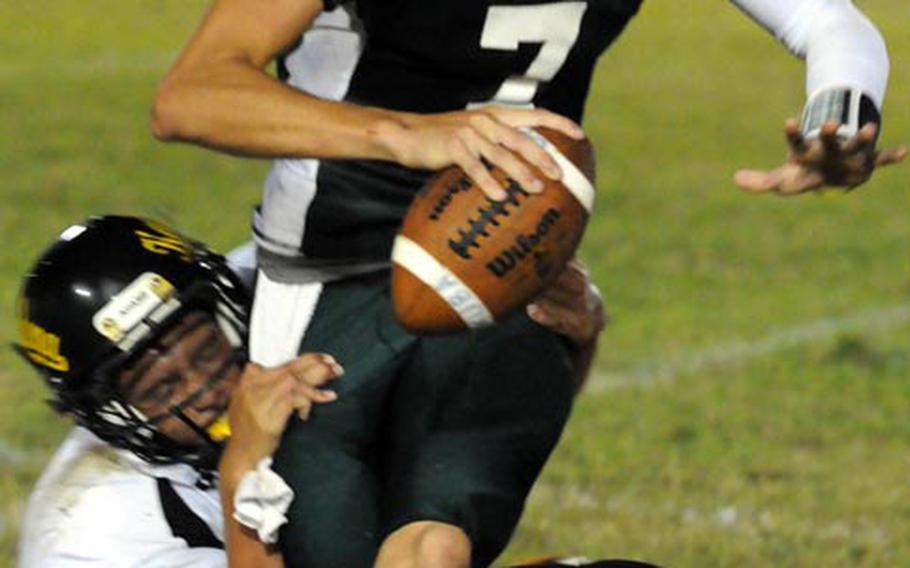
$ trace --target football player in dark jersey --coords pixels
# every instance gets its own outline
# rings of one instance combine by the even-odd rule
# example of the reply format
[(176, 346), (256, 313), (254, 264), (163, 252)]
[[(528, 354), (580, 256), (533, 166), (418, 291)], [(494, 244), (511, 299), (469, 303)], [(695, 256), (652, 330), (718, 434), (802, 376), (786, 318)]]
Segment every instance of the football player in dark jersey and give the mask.
[[(561, 175), (555, 163), (520, 131), (524, 127), (549, 126), (576, 138), (594, 63), (638, 11), (641, 0), (217, 0), (160, 86), (154, 105), (153, 129), (158, 138), (184, 140), (236, 154), (277, 158), (253, 221), (261, 268), (252, 323), (251, 356), (262, 364), (284, 362), (302, 349), (330, 352), (345, 363), (347, 374), (340, 402), (318, 410), (307, 424), (291, 423), (276, 457), (276, 465), (300, 494), (281, 542), (288, 561), (299, 565), (364, 566), (374, 561), (383, 566), (486, 565), (501, 551), (519, 515), (525, 496), (562, 430), (573, 397), (573, 344), (533, 323), (534, 309), (471, 335), (429, 339), (410, 336), (396, 325), (389, 304), (386, 273), (392, 239), (412, 196), (434, 169), (454, 164), (463, 168), (492, 200), (503, 196), (484, 164), (497, 164), (531, 193), (541, 187), (528, 163), (554, 179)], [(785, 123), (791, 157), (774, 171), (738, 171), (734, 181), (747, 191), (795, 194), (831, 185), (853, 187), (868, 180), (875, 168), (901, 161), (907, 150), (875, 150), (888, 72), (887, 52), (877, 29), (847, 0), (732, 0), (807, 63), (807, 103), (802, 122)], [(277, 59), (279, 79), (264, 70)]]

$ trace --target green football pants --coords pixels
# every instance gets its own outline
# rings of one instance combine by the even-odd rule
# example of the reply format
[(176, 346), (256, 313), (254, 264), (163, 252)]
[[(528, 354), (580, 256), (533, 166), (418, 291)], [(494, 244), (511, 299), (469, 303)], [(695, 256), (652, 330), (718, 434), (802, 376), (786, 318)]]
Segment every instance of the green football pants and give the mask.
[(275, 457), (275, 469), (294, 489), (295, 497), (280, 538), (286, 566), (356, 568), (371, 567), (382, 538), (407, 523), (420, 520), (442, 521), (462, 528), (471, 539), (474, 566), (488, 566), (506, 545), (520, 516), (527, 494), (559, 437), (568, 416), (574, 392), (568, 347), (565, 340), (518, 313), (495, 327), (453, 336), (419, 338), (405, 332), (395, 321), (388, 290), (388, 272), (326, 284), (300, 350), (334, 354), (346, 372), (333, 386), (340, 396), (337, 401), (314, 408), (307, 423), (293, 417)]

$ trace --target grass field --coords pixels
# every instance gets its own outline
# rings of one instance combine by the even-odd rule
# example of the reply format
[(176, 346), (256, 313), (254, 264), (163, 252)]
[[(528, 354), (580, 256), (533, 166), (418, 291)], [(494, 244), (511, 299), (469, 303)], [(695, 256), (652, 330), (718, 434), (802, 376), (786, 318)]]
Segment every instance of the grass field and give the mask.
[[(650, 1), (599, 67), (584, 126), (599, 147), (600, 202), (583, 248), (615, 318), (602, 343), (596, 373), (534, 494), (506, 560), (554, 552), (645, 559), (670, 566), (910, 566), (910, 296), (910, 165), (881, 172), (869, 186), (853, 193), (794, 199), (748, 196), (733, 188), (729, 178), (738, 166), (775, 166), (784, 154), (780, 124), (802, 104), (802, 65), (725, 2)], [(246, 239), (249, 213), (267, 165), (154, 142), (148, 133), (147, 116), (154, 85), (205, 5), (200, 1), (140, 0), (135, 2), (35, 0), (0, 4), (0, 224), (0, 344), (11, 342), (14, 331), (13, 305), (19, 277), (37, 253), (67, 224), (101, 211), (160, 216), (223, 249)], [(42, 387), (32, 373), (4, 349), (0, 364), (0, 567), (14, 565), (18, 523), (31, 484), (65, 429), (42, 403)], [(859, 1), (888, 36), (892, 55), (892, 77), (882, 144), (910, 141), (910, 15), (903, 0)]]

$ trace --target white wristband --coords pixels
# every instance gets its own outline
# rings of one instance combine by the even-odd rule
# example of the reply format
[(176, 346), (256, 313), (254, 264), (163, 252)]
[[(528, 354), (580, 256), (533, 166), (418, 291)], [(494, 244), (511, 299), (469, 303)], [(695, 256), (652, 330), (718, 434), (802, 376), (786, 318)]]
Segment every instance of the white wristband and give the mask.
[(839, 124), (837, 135), (844, 139), (848, 139), (856, 135), (860, 128), (870, 122), (880, 125), (881, 119), (879, 112), (871, 98), (858, 89), (845, 87), (822, 90), (812, 95), (807, 102), (801, 120), (801, 129), (805, 137), (810, 138), (818, 137), (822, 126), (825, 122), (834, 121)]
[(238, 485), (234, 498), (234, 511), (233, 518), (242, 525), (257, 532), (259, 538), (263, 543), (270, 544), (277, 542), (279, 528), (287, 522), (286, 512), (294, 496), (294, 492), (279, 475), (271, 469), (272, 457), (266, 457), (258, 463), (256, 468), (245, 473)]

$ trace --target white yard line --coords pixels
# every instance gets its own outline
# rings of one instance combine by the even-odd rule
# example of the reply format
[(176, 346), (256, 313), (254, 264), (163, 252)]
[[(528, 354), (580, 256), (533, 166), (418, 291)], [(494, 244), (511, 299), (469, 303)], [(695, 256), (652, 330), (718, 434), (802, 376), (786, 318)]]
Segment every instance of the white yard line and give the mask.
[(873, 309), (842, 317), (825, 318), (812, 322), (774, 331), (751, 341), (741, 340), (721, 343), (702, 349), (658, 356), (642, 361), (625, 371), (598, 373), (593, 374), (586, 389), (588, 393), (601, 393), (609, 390), (633, 387), (645, 387), (672, 382), (682, 375), (697, 373), (707, 370), (738, 365), (750, 360), (806, 344), (833, 339), (839, 335), (853, 333), (866, 333), (896, 328), (910, 323), (910, 302), (885, 308)]

